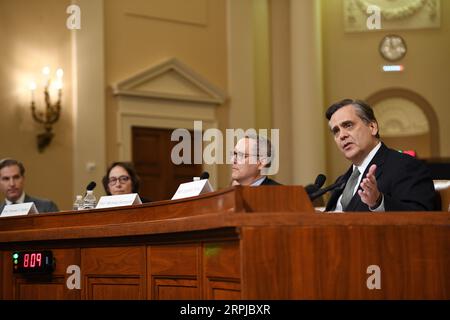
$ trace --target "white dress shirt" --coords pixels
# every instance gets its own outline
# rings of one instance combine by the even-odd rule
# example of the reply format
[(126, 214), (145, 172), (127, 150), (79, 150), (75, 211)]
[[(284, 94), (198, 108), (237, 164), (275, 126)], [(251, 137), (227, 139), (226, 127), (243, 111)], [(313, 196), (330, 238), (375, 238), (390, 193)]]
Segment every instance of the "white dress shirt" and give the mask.
[[(25, 192), (24, 191), (20, 197), (19, 197), (17, 201), (15, 201), (15, 204), (19, 204), (24, 203), (25, 196)], [(5, 198), (5, 202), (7, 205), (11, 205), (12, 203), (12, 202)]]
[[(353, 191), (353, 195), (355, 194), (359, 187), (365, 171), (377, 152), (381, 146), (381, 142), (379, 142), (371, 151), (366, 157), (363, 161), (360, 166), (357, 166), (353, 165), (353, 171), (356, 167), (360, 173), (360, 175)], [(381, 205), (374, 209), (368, 208), (372, 211), (377, 212), (385, 211), (384, 208), (384, 197), (382, 197)], [(342, 197), (342, 193), (337, 202), (337, 203), (336, 207), (334, 211), (337, 212), (342, 212), (343, 210), (341, 202)]]
[(254, 181), (250, 186), (260, 186), (266, 178), (266, 176), (262, 176), (262, 177)]

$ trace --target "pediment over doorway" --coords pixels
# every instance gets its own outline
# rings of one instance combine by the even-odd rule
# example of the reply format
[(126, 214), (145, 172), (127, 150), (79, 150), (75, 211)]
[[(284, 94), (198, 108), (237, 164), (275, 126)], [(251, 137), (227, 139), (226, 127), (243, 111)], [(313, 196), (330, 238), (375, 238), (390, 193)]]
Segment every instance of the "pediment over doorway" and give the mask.
[(225, 93), (203, 77), (175, 58), (172, 58), (138, 73), (113, 85), (113, 93), (118, 96), (123, 96), (160, 99), (190, 101), (218, 105), (224, 104), (226, 97)]

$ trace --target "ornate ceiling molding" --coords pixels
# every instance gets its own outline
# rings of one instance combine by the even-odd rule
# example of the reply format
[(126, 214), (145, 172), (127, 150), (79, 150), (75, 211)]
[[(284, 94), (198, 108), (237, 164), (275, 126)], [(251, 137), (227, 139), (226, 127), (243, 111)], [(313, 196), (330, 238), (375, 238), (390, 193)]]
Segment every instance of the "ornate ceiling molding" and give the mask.
[(380, 8), (381, 22), (382, 23), (381, 30), (400, 30), (411, 29), (436, 28), (440, 28), (440, 0), (343, 0), (344, 6), (345, 30), (350, 32), (355, 31), (370, 31), (367, 26), (367, 19), (373, 15), (373, 11), (367, 9), (371, 6), (375, 6)]
[[(382, 17), (387, 20), (392, 20), (403, 19), (411, 16), (415, 14), (426, 6), (431, 10), (432, 12), (434, 8), (434, 14), (430, 11), (430, 16), (432, 15), (436, 16), (436, 6), (435, 1), (429, 0), (413, 0), (409, 4), (403, 5), (396, 7), (381, 7), (381, 13)], [(367, 14), (367, 8), (374, 4), (364, 0), (355, 0), (360, 10)], [(434, 1), (434, 7), (432, 4)]]

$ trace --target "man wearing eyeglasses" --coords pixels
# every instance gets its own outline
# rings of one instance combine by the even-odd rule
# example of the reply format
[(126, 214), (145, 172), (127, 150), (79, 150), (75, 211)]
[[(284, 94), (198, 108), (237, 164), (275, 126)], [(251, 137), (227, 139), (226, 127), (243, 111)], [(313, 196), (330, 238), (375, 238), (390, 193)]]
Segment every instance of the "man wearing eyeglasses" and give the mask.
[(6, 200), (0, 204), (0, 214), (3, 210), (5, 205), (27, 203), (33, 201), (39, 213), (50, 212), (58, 212), (59, 210), (56, 204), (49, 200), (32, 197), (28, 195), (24, 192), (25, 178), (25, 169), (22, 163), (14, 159), (7, 159), (0, 160), (0, 190)]
[(268, 178), (265, 174), (267, 168), (270, 167), (272, 156), (272, 146), (270, 140), (260, 135), (247, 135), (238, 141), (231, 156), (232, 163), (232, 185), (260, 186), (261, 185), (281, 185), (273, 179)]

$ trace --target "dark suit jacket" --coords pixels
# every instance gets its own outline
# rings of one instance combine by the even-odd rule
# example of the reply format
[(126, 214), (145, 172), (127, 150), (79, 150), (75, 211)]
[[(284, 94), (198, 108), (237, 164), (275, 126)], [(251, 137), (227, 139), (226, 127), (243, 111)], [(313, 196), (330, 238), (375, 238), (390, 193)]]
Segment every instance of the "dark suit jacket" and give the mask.
[(262, 185), (281, 185), (281, 184), (274, 180), (267, 177), (266, 177), (261, 184)]
[(141, 200), (142, 204), (147, 203), (153, 202), (152, 201), (151, 199), (140, 196), (139, 196)]
[[(31, 196), (25, 195), (24, 203), (30, 202), (34, 202), (35, 206), (39, 213), (54, 212), (59, 212), (57, 205), (53, 202), (49, 200), (36, 198)], [(4, 201), (0, 206), (0, 214), (3, 210), (6, 204)]]
[[(380, 148), (364, 172), (363, 177), (364, 178), (372, 164), (376, 164), (377, 168), (375, 174), (379, 190), (384, 194), (384, 205), (385, 211), (419, 211), (436, 210), (435, 205), (435, 193), (434, 186), (427, 167), (420, 161), (410, 156), (388, 148), (382, 143)], [(369, 211), (368, 206), (362, 202), (357, 192), (356, 192), (345, 211)], [(343, 187), (335, 190), (332, 194), (325, 210), (330, 211), (336, 208), (337, 201), (343, 191)], [(352, 165), (345, 174), (337, 179), (337, 181), (341, 180), (346, 182), (349, 178), (352, 172)]]

